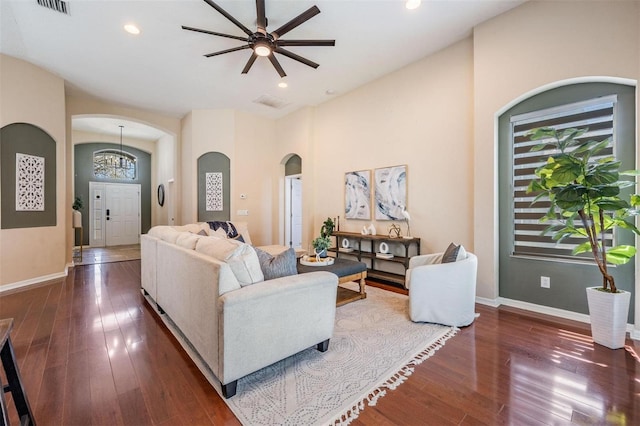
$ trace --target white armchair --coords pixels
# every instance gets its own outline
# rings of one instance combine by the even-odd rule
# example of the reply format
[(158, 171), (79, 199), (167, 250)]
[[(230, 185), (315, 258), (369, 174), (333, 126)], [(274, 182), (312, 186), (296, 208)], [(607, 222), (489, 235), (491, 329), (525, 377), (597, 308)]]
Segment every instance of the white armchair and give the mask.
[(471, 324), (475, 318), (475, 307), (477, 264), (477, 258), (473, 253), (467, 252), (466, 258), (450, 263), (440, 263), (444, 253), (415, 256), (410, 259), (405, 285), (409, 290), (410, 317), (413, 322), (430, 322), (459, 327)]

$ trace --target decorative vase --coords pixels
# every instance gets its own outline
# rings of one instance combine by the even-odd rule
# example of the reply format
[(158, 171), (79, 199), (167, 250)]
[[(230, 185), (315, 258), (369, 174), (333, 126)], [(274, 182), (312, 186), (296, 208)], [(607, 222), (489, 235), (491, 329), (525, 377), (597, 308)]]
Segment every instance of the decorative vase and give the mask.
[(82, 226), (82, 215), (80, 211), (75, 209), (72, 213), (72, 220), (73, 228), (81, 228)]
[(315, 253), (321, 258), (326, 258), (328, 256), (327, 251), (328, 250), (324, 249), (320, 251), (317, 250), (319, 249), (315, 249)]
[(629, 311), (630, 297), (630, 292), (621, 290), (617, 293), (610, 293), (597, 290), (601, 287), (586, 287), (592, 334), (594, 342), (612, 349), (623, 348), (625, 344), (627, 320)]
[(371, 223), (368, 228), (368, 234), (373, 236), (377, 235), (376, 229), (375, 228), (373, 224), (374, 223)]

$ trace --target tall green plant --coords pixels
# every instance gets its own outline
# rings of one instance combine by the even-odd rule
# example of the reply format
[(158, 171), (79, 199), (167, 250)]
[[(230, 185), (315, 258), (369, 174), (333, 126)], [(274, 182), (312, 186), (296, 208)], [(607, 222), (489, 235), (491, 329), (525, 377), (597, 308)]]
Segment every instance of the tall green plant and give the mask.
[(596, 157), (609, 145), (610, 139), (600, 141), (579, 139), (588, 129), (572, 129), (558, 130), (551, 128), (538, 128), (529, 133), (531, 140), (542, 140), (531, 151), (556, 148), (560, 151), (548, 157), (546, 163), (536, 169), (535, 174), (537, 178), (531, 181), (527, 189), (527, 193), (538, 193), (532, 204), (548, 197), (550, 204), (548, 212), (540, 221), (547, 222), (554, 221), (542, 232), (552, 234), (554, 240), (559, 241), (567, 237), (582, 238), (588, 240), (573, 250), (574, 255), (590, 251), (603, 277), (603, 291), (609, 288), (612, 293), (618, 292), (613, 277), (608, 273), (607, 264), (626, 264), (636, 253), (636, 247), (622, 244), (608, 249), (605, 244), (606, 232), (616, 228), (630, 230), (640, 235), (640, 230), (630, 221), (637, 215), (640, 204), (640, 196), (636, 194), (626, 197), (621, 196), (621, 189), (635, 185), (634, 181), (620, 179), (620, 176), (639, 176), (638, 170), (619, 172), (621, 162), (610, 156), (600, 158)]

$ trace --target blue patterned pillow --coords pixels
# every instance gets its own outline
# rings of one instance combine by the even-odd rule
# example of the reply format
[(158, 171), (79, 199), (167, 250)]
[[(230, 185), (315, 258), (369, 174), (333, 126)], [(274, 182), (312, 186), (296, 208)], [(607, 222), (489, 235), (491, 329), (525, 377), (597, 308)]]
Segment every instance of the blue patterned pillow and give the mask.
[(258, 248), (255, 248), (265, 280), (268, 280), (297, 274), (297, 262), (294, 248), (291, 248), (275, 256), (272, 255)]

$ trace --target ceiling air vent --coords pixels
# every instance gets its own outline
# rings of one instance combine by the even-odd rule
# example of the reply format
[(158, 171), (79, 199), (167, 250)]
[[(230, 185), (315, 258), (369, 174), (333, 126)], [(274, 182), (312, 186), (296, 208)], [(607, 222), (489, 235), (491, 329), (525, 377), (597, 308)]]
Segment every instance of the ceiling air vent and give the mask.
[(252, 101), (255, 103), (261, 104), (271, 108), (281, 109), (289, 105), (288, 102), (280, 98), (270, 95), (263, 95)]
[(68, 2), (61, 0), (36, 0), (39, 5), (47, 8), (64, 14), (69, 15), (69, 9)]

